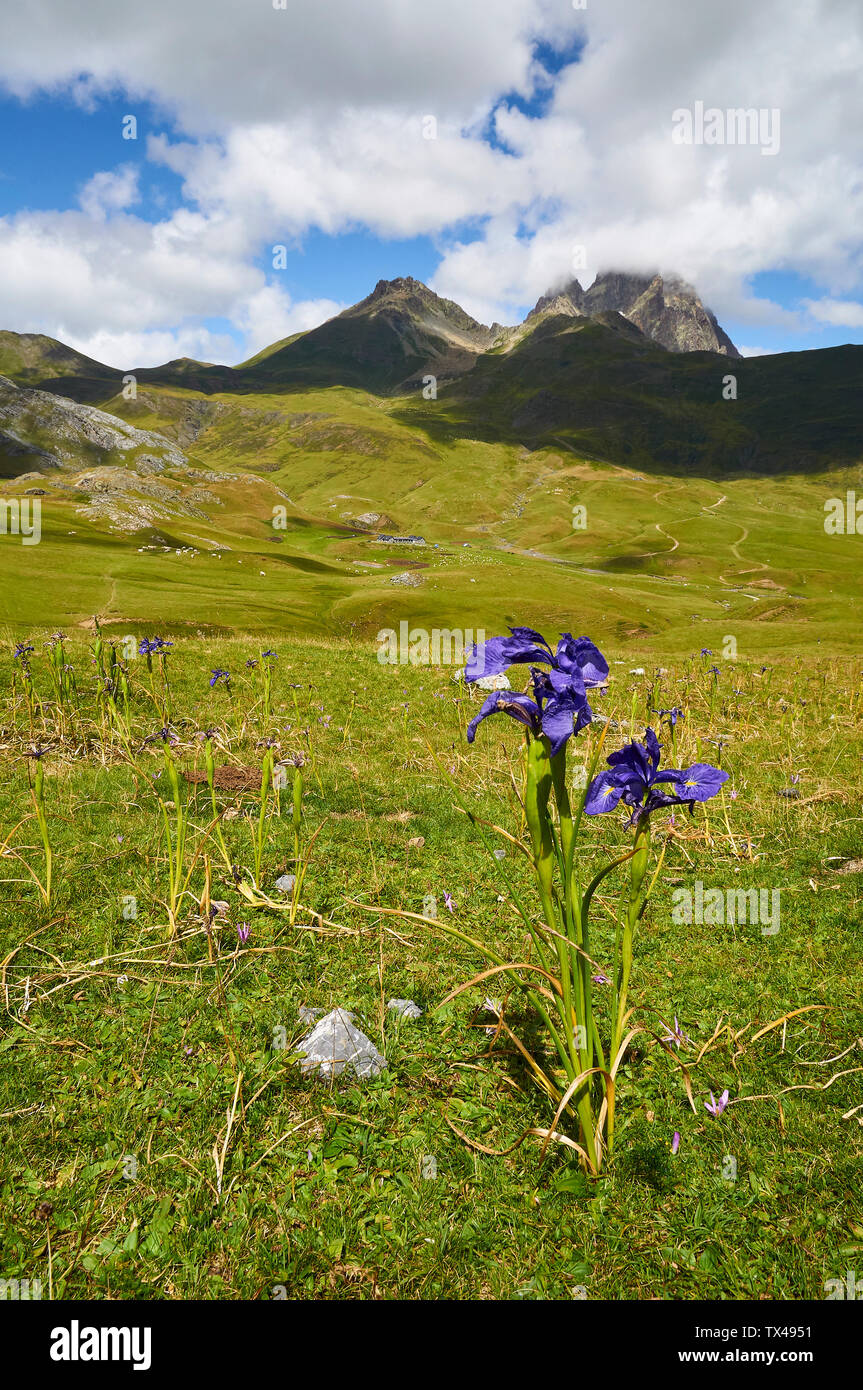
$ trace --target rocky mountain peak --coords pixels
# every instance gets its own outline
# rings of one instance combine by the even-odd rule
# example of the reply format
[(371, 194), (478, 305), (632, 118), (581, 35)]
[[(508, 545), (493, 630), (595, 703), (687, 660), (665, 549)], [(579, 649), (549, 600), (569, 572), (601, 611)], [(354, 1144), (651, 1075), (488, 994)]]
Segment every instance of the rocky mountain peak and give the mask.
[(630, 321), (649, 338), (673, 352), (711, 351), (738, 358), (739, 353), (714, 316), (704, 305), (693, 287), (678, 277), (664, 277), (660, 274), (644, 275), (615, 271), (600, 273), (586, 291), (575, 279), (542, 297), (527, 319), (551, 313), (593, 317), (601, 313), (617, 312)]

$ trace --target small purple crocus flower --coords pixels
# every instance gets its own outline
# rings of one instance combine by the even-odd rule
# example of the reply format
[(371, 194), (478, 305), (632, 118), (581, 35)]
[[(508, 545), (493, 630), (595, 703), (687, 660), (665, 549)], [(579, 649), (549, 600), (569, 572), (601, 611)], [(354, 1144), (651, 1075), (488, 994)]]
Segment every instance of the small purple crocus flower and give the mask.
[(710, 1102), (705, 1102), (705, 1108), (713, 1117), (718, 1118), (723, 1112), (729, 1101), (729, 1090), (725, 1089), (718, 1100), (715, 1100), (712, 1090), (710, 1093)]
[(448, 891), (444, 890), (444, 902), (446, 907), (452, 915), (457, 905), (452, 896)]
[(599, 985), (607, 985), (611, 984), (610, 978), (602, 972), (599, 972), (591, 977), (593, 982)]
[(678, 1151), (681, 1137), (679, 1132), (675, 1131), (672, 1138), (671, 1151), (672, 1155), (676, 1155)]
[(240, 943), (244, 945), (247, 943), (250, 933), (250, 927), (245, 923), (237, 925), (237, 932)]
[[(654, 731), (648, 727), (644, 743), (633, 742), (608, 757), (609, 770), (599, 774), (589, 786), (584, 808), (587, 814), (593, 815), (614, 809), (620, 801), (634, 809), (629, 824), (636, 824), (640, 819), (659, 807), (682, 804), (694, 807), (694, 803), (704, 801), (715, 795), (728, 777), (728, 773), (701, 762), (683, 770), (671, 769), (659, 771), (661, 745)], [(660, 785), (668, 786), (668, 792), (659, 790)]]
[(679, 1048), (683, 1042), (691, 1043), (691, 1039), (680, 1028), (677, 1016), (674, 1017), (674, 1030), (670, 1029), (669, 1026), (660, 1020), (662, 1027), (666, 1029), (666, 1035), (662, 1040), (663, 1042), (670, 1043)]

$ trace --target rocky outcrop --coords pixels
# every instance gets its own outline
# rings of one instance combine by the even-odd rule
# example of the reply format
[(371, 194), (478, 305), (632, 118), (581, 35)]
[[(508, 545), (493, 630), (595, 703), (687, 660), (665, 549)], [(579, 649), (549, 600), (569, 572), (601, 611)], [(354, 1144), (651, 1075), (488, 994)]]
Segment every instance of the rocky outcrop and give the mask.
[[(186, 456), (178, 447), (160, 434), (137, 429), (121, 419), (94, 408), (48, 392), (19, 387), (7, 377), (0, 377), (0, 431), (7, 441), (5, 449), (0, 437), (0, 454), (4, 455), (6, 477), (42, 466), (53, 468), (79, 467), (88, 462), (99, 464), (117, 461), (117, 456), (138, 455), (142, 472), (186, 466)], [(19, 452), (23, 460), (20, 470), (10, 466)]]
[(673, 352), (711, 351), (738, 358), (739, 352), (692, 287), (677, 277), (642, 276), (618, 272), (606, 272), (598, 276), (586, 291), (576, 279), (541, 298), (526, 322), (553, 314), (594, 317), (604, 313), (617, 312), (633, 324), (647, 337)]

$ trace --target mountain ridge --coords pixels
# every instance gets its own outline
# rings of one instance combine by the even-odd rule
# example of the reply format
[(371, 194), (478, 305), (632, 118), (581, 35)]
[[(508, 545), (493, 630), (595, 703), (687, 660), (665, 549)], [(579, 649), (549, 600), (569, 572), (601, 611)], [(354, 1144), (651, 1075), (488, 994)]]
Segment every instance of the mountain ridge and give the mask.
[(82, 402), (97, 401), (117, 378), (130, 375), (143, 382), (178, 385), (208, 393), (321, 384), (355, 385), (384, 395), (413, 390), (429, 375), (445, 385), (470, 372), (479, 358), (491, 351), (506, 353), (550, 314), (601, 319), (607, 314), (619, 314), (648, 339), (673, 352), (710, 351), (737, 358), (739, 352), (693, 289), (677, 277), (639, 276), (617, 271), (601, 273), (586, 291), (576, 279), (544, 294), (520, 325), (481, 324), (454, 301), (441, 296), (424, 283), (409, 276), (379, 281), (366, 297), (321, 324), (266, 346), (235, 368), (182, 357), (151, 368), (114, 369), (46, 335), (0, 331), (0, 371), (21, 385), (66, 394)]

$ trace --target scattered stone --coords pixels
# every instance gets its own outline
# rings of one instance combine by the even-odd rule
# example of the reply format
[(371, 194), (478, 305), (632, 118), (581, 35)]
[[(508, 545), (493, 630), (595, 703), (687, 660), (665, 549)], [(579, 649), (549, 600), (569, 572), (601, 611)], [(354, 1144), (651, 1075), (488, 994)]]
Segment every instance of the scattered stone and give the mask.
[(419, 587), (422, 582), (419, 576), (411, 572), (403, 572), (399, 574), (391, 577), (390, 582), (392, 584), (410, 587)]
[(628, 727), (628, 720), (618, 721), (600, 713), (593, 712), (593, 722), (608, 725), (610, 730), (615, 731)]
[(511, 685), (506, 675), (502, 673), (501, 674), (486, 676), (479, 678), (475, 683), (478, 689), (485, 691), (508, 690), (512, 689)]
[[(320, 1007), (301, 1006), (298, 1011), (298, 1018), (301, 1024), (306, 1025), (310, 1025), (314, 1024), (316, 1020), (324, 1014), (325, 1010)], [(353, 1014), (348, 1016), (353, 1018)]]
[(395, 544), (419, 546), (424, 546), (428, 543), (422, 536), (414, 535), (396, 536), (385, 534), (380, 534), (375, 539), (374, 544)]
[(284, 874), (277, 879), (275, 883), (275, 888), (279, 891), (285, 894), (293, 894), (296, 882), (296, 876), (292, 874)]
[(800, 795), (800, 789), (796, 786), (790, 787), (777, 790), (777, 795), (786, 799), (799, 799)]
[(499, 860), (503, 860), (506, 856), (506, 851), (500, 848), (496, 848), (493, 852), (495, 859)]
[(420, 836), (409, 839), (408, 844), (408, 848), (422, 848), (425, 843), (424, 837)]
[(420, 1018), (423, 1012), (414, 1001), (406, 999), (391, 999), (387, 1005), (388, 1010), (395, 1012), (400, 1018), (405, 1019), (412, 1020)]
[(299, 1046), (298, 1051), (305, 1054), (300, 1062), (302, 1075), (314, 1075), (326, 1079), (334, 1078), (349, 1068), (362, 1080), (378, 1075), (388, 1064), (373, 1044), (352, 1022), (353, 1015), (338, 1007), (318, 1021), (312, 1030)]

